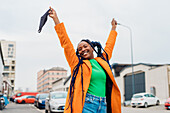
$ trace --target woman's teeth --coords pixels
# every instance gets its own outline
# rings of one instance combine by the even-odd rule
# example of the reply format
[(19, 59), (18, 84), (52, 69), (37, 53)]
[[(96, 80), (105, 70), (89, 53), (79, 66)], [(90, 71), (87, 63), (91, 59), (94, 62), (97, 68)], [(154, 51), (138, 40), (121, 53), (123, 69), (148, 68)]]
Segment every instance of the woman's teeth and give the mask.
[(84, 52), (83, 55), (86, 55), (87, 53), (88, 52)]

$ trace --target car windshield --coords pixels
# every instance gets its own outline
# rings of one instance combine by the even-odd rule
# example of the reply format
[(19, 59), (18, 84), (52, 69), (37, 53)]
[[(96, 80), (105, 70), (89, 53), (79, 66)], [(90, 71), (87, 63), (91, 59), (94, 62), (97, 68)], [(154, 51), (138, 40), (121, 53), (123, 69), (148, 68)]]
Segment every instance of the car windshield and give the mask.
[(38, 98), (39, 94), (38, 95), (37, 93), (36, 98)]
[(140, 95), (134, 95), (133, 98), (142, 98), (144, 96)]
[(19, 97), (17, 96), (21, 96), (21, 93), (18, 93), (16, 96)]
[(67, 93), (60, 92), (62, 93), (52, 93), (51, 96), (52, 100), (53, 99), (66, 98), (67, 97)]
[(46, 99), (48, 95), (49, 94), (42, 94), (38, 97), (41, 99)]

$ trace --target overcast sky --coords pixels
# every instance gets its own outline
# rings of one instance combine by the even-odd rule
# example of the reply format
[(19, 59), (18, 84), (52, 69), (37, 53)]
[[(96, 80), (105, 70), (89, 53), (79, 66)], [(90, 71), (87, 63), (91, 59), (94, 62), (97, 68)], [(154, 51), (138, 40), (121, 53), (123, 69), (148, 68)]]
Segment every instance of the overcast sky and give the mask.
[[(170, 60), (170, 54), (169, 50), (170, 46), (169, 41), (170, 43), (170, 10), (169, 3), (170, 5), (170, 0), (26, 0), (0, 0), (0, 40), (3, 39), (12, 41), (16, 41), (16, 89), (19, 87), (24, 88), (22, 89), (28, 88), (32, 91), (36, 91), (36, 84), (37, 72), (43, 69), (47, 69), (58, 66), (63, 67), (68, 70), (68, 75), (70, 74), (70, 70), (65, 58), (63, 51), (61, 47), (57, 36), (54, 29), (54, 23), (50, 17), (39, 35), (38, 30), (40, 18), (48, 9), (50, 5), (55, 9), (58, 15), (61, 22), (64, 22), (67, 32), (75, 48), (80, 40), (84, 38), (88, 38), (91, 40), (95, 40), (100, 41), (103, 46), (104, 46), (110, 31), (111, 27), (111, 21), (113, 17), (120, 23), (130, 27), (132, 30), (134, 63), (169, 64)], [(130, 37), (130, 33), (128, 29), (121, 26), (117, 26), (117, 30), (118, 34), (116, 44), (114, 50), (112, 60), (111, 58), (110, 63), (131, 63)]]

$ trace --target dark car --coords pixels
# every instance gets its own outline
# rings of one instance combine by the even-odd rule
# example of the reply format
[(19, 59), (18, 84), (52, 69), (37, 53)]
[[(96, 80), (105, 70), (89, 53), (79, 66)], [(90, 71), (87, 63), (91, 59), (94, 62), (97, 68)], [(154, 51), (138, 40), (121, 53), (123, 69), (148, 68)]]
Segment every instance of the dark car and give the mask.
[(39, 95), (38, 93), (35, 98), (34, 105), (35, 106), (37, 107), (37, 102)]
[(45, 107), (45, 101), (48, 96), (48, 93), (43, 93), (41, 94), (37, 94), (34, 104), (37, 108), (44, 109)]
[(0, 94), (0, 110), (4, 109), (5, 107), (5, 101), (2, 94)]

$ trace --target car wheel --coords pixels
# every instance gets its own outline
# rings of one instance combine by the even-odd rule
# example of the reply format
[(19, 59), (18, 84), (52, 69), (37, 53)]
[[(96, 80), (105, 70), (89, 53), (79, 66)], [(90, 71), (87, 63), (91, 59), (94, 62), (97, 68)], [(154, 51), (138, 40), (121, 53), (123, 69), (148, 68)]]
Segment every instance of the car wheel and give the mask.
[(3, 105), (1, 103), (0, 105), (0, 110), (4, 109), (3, 108)]
[(144, 105), (145, 108), (149, 107), (148, 106), (147, 102), (145, 102)]
[(45, 113), (48, 113), (48, 110), (45, 109)]
[(25, 103), (24, 99), (21, 103), (21, 104), (25, 104)]
[(37, 108), (39, 108), (39, 102), (37, 105)]
[(159, 99), (158, 101), (157, 99), (156, 105), (158, 106), (160, 103)]
[(137, 106), (132, 106), (134, 108)]

